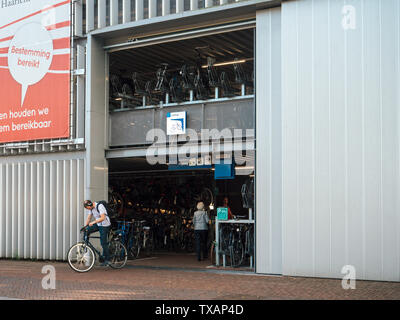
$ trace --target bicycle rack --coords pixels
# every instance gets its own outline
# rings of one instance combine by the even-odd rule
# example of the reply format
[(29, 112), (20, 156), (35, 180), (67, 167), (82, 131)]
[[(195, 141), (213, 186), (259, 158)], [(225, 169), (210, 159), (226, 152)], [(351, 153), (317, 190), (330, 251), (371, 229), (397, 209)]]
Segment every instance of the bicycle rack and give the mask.
[[(234, 220), (236, 219), (228, 220), (220, 220), (216, 219), (215, 222), (215, 234), (216, 244), (215, 248), (216, 262), (216, 266), (220, 266), (220, 254), (222, 254), (222, 263), (223, 267), (226, 267), (226, 252), (220, 252), (220, 224), (253, 224), (254, 226), (254, 220), (252, 219), (252, 215), (249, 215), (250, 219), (246, 220)], [(254, 255), (254, 251), (252, 256), (251, 254), (250, 257), (250, 268), (253, 268)]]

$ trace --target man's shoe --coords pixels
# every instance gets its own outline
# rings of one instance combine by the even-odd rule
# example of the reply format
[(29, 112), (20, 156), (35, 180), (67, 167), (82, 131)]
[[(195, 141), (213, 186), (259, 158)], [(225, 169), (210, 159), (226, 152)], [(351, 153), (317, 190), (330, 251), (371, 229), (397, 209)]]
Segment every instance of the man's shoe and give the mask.
[(109, 266), (110, 262), (109, 261), (105, 261), (101, 263), (100, 266), (105, 266), (103, 267), (108, 266)]

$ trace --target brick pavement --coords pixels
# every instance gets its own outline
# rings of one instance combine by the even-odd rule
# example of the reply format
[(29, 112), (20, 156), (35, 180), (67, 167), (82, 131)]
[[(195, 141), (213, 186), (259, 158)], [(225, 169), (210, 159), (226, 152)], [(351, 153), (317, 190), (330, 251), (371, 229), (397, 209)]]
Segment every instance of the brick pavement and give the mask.
[[(71, 270), (66, 262), (23, 261), (0, 260), (0, 297), (35, 300), (56, 300), (107, 299), (130, 300), (134, 299), (149, 300), (231, 300), (309, 299), (328, 300), (339, 299), (343, 300), (376, 299), (400, 300), (400, 283), (392, 282), (357, 281), (355, 290), (344, 290), (341, 286), (341, 280), (328, 279), (257, 275), (247, 272), (234, 272), (224, 271), (220, 268), (208, 268), (207, 261), (199, 263), (195, 262), (186, 263), (185, 268), (179, 267), (179, 257), (169, 256), (161, 266), (156, 258), (134, 261), (129, 261), (124, 269), (118, 270), (97, 266), (88, 273), (80, 274)], [(45, 275), (41, 273), (42, 267), (47, 264), (53, 265), (56, 270), (56, 290), (43, 290), (41, 284), (42, 279)], [(195, 259), (187, 256), (183, 259)]]

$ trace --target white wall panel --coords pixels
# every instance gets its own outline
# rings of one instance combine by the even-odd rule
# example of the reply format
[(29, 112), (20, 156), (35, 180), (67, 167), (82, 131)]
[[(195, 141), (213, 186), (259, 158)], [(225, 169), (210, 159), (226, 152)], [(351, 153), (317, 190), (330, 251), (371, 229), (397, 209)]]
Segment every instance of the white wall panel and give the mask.
[(118, 24), (119, 12), (119, 2), (117, 1), (110, 1), (110, 24), (111, 26), (116, 25)]
[[(342, 277), (341, 268), (348, 264), (355, 266), (358, 279), (400, 281), (399, 204), (399, 106), (400, 69), (399, 32), (400, 2), (395, 0), (354, 0), (350, 1), (328, 0), (298, 0), (282, 2), (282, 48), (283, 160), (283, 273), (289, 275), (332, 277)], [(355, 13), (355, 27), (344, 28), (344, 5), (351, 5)]]
[(12, 247), (12, 237), (13, 233), (12, 226), (12, 196), (13, 192), (12, 187), (12, 164), (7, 164), (5, 165), (6, 175), (6, 182), (5, 187), (6, 199), (5, 212), (1, 212), (3, 213), (1, 214), (6, 216), (6, 228), (7, 232), (5, 232), (6, 236), (5, 247), (5, 257), (9, 258), (12, 257), (11, 249)]
[(31, 166), (30, 191), (30, 231), (29, 243), (30, 245), (29, 258), (37, 257), (37, 238), (39, 221), (37, 197), (38, 187), (37, 189), (38, 163), (36, 162), (31, 162), (30, 165)]
[[(6, 213), (6, 197), (7, 193), (5, 190), (1, 190), (4, 191), (0, 193), (0, 210), (4, 214), (0, 215), (0, 256), (5, 258), (6, 254), (6, 222), (7, 224), (6, 216), (5, 211)], [(7, 182), (6, 177), (6, 166), (0, 166), (0, 185), (5, 186)]]
[(281, 26), (280, 8), (258, 11), (256, 21), (256, 130), (257, 134), (256, 157), (256, 208), (255, 212), (256, 220), (256, 273), (265, 273), (282, 274), (282, 234), (281, 181), (282, 177), (281, 158), (281, 55), (281, 36), (280, 32)]
[(94, 25), (95, 17), (94, 19), (95, 13), (95, 9), (94, 0), (86, 0), (86, 33), (88, 33), (93, 30), (95, 29), (95, 23)]
[(24, 222), (23, 226), (24, 230), (24, 253), (23, 255), (24, 259), (30, 258), (30, 243), (31, 237), (30, 239), (31, 214), (30, 216), (31, 210), (30, 196), (31, 176), (31, 163), (28, 162), (24, 164), (24, 175), (25, 177), (23, 195), (24, 193)]
[[(122, 18), (122, 23), (127, 23), (131, 21), (131, 1), (129, 0), (123, 0), (122, 7), (122, 14), (123, 20)], [(136, 0), (136, 4), (137, 3), (140, 1), (138, 0)], [(136, 16), (138, 15), (137, 11), (136, 12)], [(136, 10), (139, 9), (136, 6)], [(141, 1), (143, 1), (143, 0), (139, 0)], [(137, 6), (137, 4), (135, 5)], [(138, 20), (137, 18), (136, 20)]]
[[(328, 59), (315, 59), (313, 67), (320, 72), (313, 74), (314, 92), (312, 104), (319, 107), (313, 109), (314, 115), (313, 127), (314, 141), (314, 147), (313, 151), (315, 159), (315, 172), (320, 172), (320, 174), (315, 176), (314, 183), (313, 193), (315, 200), (313, 208), (314, 219), (314, 241), (315, 241), (314, 264), (315, 272), (317, 276), (329, 276), (331, 271), (330, 251), (326, 250), (330, 245), (330, 225), (325, 222), (330, 220), (330, 208), (329, 189), (331, 176), (330, 175), (330, 156), (329, 144), (325, 142), (330, 140), (330, 124), (329, 120), (330, 110), (330, 105), (325, 103), (326, 97), (329, 97), (329, 66)], [(315, 31), (315, 36), (314, 41), (320, 43), (320, 46), (314, 46), (313, 58), (320, 56), (330, 56), (330, 51), (329, 42), (326, 35), (329, 31), (329, 17), (328, 4), (327, 2), (319, 6), (313, 7), (313, 24), (320, 26)], [(314, 134), (318, 131), (318, 135)], [(315, 239), (320, 239), (316, 242)]]
[(79, 240), (79, 230), (84, 223), (82, 206), (84, 189), (84, 163), (83, 154), (66, 153), (54, 155), (55, 160), (48, 156), (41, 156), (5, 157), (0, 159), (0, 193), (1, 197), (0, 212), (0, 257), (14, 258), (37, 259), (65, 260), (67, 251), (72, 244)]

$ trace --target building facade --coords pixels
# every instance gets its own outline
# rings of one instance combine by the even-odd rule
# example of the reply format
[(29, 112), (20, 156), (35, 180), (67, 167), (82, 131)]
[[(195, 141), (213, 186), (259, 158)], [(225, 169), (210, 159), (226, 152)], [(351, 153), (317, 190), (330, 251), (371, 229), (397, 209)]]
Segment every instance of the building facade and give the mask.
[[(84, 221), (83, 199), (107, 199), (111, 175), (117, 179), (129, 173), (149, 170), (144, 160), (153, 141), (146, 140), (149, 130), (163, 128), (168, 112), (186, 111), (188, 128), (199, 132), (203, 129), (240, 129), (243, 134), (236, 140), (235, 132), (226, 151), (246, 155), (254, 168), (248, 175), (254, 175), (255, 273), (316, 277), (343, 278), (342, 268), (347, 265), (355, 266), (357, 279), (390, 281), (400, 281), (400, 172), (399, 168), (400, 128), (400, 2), (396, 0), (265, 0), (231, 1), (165, 0), (131, 1), (81, 0), (66, 4), (71, 8), (71, 52), (69, 136), (64, 138), (6, 142), (0, 145), (0, 258), (65, 260), (68, 248), (79, 239), (79, 230)], [(172, 100), (154, 105), (144, 102), (137, 109), (120, 104), (121, 99), (115, 98), (112, 76), (118, 71), (122, 79), (135, 68), (143, 67), (153, 74), (165, 57), (178, 62), (204, 46), (213, 48), (217, 61), (219, 56), (232, 57), (241, 53), (252, 70), (253, 90), (233, 96), (213, 91), (213, 99), (176, 103)], [(155, 144), (157, 155), (171, 156), (171, 148)], [(213, 144), (204, 146), (203, 153), (212, 155), (216, 152)]]

